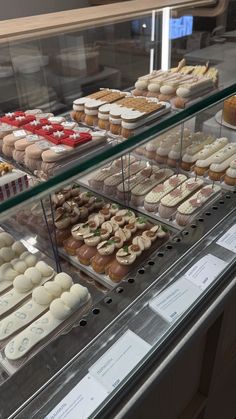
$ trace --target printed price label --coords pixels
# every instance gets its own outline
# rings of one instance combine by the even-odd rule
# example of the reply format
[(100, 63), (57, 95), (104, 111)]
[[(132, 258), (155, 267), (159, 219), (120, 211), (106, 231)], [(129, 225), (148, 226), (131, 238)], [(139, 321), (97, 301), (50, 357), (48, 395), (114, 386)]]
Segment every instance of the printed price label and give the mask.
[(13, 131), (13, 133), (14, 137), (15, 137), (17, 138), (26, 136), (27, 134), (25, 130), (15, 130), (17, 131)]
[(61, 146), (54, 146), (50, 148), (50, 149), (56, 153), (59, 153), (57, 154), (65, 152), (66, 148), (64, 146), (60, 145)]
[(43, 141), (40, 141), (36, 144), (38, 145), (40, 149), (45, 150), (49, 148), (50, 148), (51, 144), (49, 142), (45, 141), (41, 140)]
[(101, 384), (105, 387), (108, 392), (110, 392), (116, 388), (121, 382), (132, 370), (147, 353), (150, 349), (151, 345), (147, 343), (141, 338), (131, 331), (129, 330), (113, 345), (89, 370), (90, 374)]
[(108, 393), (103, 386), (98, 383), (89, 373), (62, 399), (62, 400), (44, 419), (85, 419), (89, 417), (92, 413), (103, 401), (107, 397)]
[(37, 135), (27, 135), (26, 138), (26, 140), (30, 142), (34, 142), (38, 140), (39, 140), (39, 136)]
[(201, 289), (201, 290), (205, 290), (224, 269), (227, 265), (227, 263), (214, 255), (208, 254), (201, 259), (190, 268), (183, 276)]
[(236, 253), (236, 224), (234, 224), (216, 243), (221, 246), (235, 253)]
[(198, 297), (202, 292), (194, 285), (185, 279), (181, 278), (171, 285), (165, 290), (159, 294), (154, 299), (150, 301), (149, 306), (152, 309), (158, 314), (165, 320), (171, 323), (177, 319)]

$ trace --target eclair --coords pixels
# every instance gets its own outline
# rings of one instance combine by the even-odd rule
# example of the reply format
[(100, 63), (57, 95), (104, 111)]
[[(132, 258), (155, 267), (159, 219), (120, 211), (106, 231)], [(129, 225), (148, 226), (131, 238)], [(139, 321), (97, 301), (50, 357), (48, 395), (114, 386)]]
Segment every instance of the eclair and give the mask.
[(197, 175), (202, 176), (206, 173), (212, 164), (216, 164), (224, 162), (224, 161), (232, 156), (236, 153), (236, 144), (228, 144), (230, 145), (226, 145), (218, 151), (206, 158), (197, 160), (195, 165), (194, 170)]

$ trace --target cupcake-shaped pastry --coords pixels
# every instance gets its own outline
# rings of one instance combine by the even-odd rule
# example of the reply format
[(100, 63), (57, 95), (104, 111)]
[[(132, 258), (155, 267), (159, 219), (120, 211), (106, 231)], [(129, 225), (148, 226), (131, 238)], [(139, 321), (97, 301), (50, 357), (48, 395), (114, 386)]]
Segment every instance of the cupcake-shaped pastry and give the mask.
[(88, 223), (91, 231), (95, 230), (101, 226), (105, 220), (104, 216), (102, 214), (98, 213), (99, 214), (94, 214), (89, 217)]
[(133, 245), (137, 245), (143, 251), (147, 250), (151, 247), (152, 243), (151, 238), (142, 234), (141, 236), (137, 236), (133, 238), (132, 243)]
[(112, 217), (111, 216), (110, 204), (104, 206), (102, 207), (104, 208), (100, 209), (99, 214), (100, 214), (105, 218), (103, 219), (108, 220)]
[(124, 216), (118, 215), (116, 215), (112, 217), (111, 220), (115, 222), (121, 227), (123, 227), (125, 223), (125, 219)]
[(137, 255), (129, 250), (129, 246), (124, 246), (124, 247), (118, 250), (116, 254), (116, 257), (110, 265), (108, 270), (109, 278), (115, 282), (118, 282), (122, 280), (129, 272), (137, 257)]
[(100, 235), (98, 231), (95, 231), (92, 237), (87, 237), (87, 243), (90, 243), (90, 245), (86, 244), (82, 245), (77, 251), (77, 256), (81, 264), (88, 266), (89, 266), (93, 257), (97, 252), (97, 246), (100, 241)]
[(236, 160), (235, 158), (232, 162), (231, 160), (230, 166), (227, 170), (225, 175), (224, 178), (224, 182), (228, 185), (232, 186), (236, 186)]
[(92, 231), (89, 233), (83, 236), (84, 238), (84, 243), (89, 246), (93, 246), (93, 247), (98, 245), (101, 241), (101, 230), (99, 229)]
[(96, 272), (101, 274), (105, 272), (107, 268), (115, 257), (116, 246), (113, 240), (108, 240), (102, 242), (97, 245), (97, 252), (95, 256), (93, 257), (91, 265)]
[(77, 240), (72, 236), (71, 236), (63, 242), (63, 246), (67, 254), (72, 255), (70, 256), (75, 256), (78, 248), (82, 246), (83, 245), (83, 241)]
[(86, 223), (80, 223), (76, 225), (71, 228), (71, 234), (74, 239), (83, 243), (84, 241), (84, 236), (90, 233), (90, 227), (88, 223), (88, 222)]
[(136, 218), (136, 222), (137, 230), (145, 230), (148, 226), (149, 225), (148, 220), (144, 217), (141, 216), (141, 217)]

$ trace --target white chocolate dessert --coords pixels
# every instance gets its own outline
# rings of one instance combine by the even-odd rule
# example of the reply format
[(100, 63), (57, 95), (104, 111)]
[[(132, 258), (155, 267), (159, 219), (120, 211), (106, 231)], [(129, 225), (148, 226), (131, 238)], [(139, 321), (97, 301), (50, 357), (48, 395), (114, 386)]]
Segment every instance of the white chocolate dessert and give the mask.
[(131, 201), (133, 205), (139, 206), (143, 204), (145, 197), (146, 194), (157, 185), (169, 177), (173, 175), (173, 171), (170, 169), (159, 169), (156, 174), (154, 174), (149, 178), (140, 183), (132, 189), (131, 194)]
[(181, 226), (184, 226), (190, 222), (192, 217), (196, 211), (202, 208), (205, 203), (211, 199), (218, 193), (221, 191), (221, 187), (217, 185), (207, 185), (202, 188), (197, 192), (190, 198), (185, 201), (177, 208), (177, 212), (175, 218), (176, 222)]
[(5, 347), (5, 355), (10, 360), (15, 360), (19, 359), (25, 355), (37, 344), (43, 339), (50, 335), (60, 327), (58, 326), (63, 326), (63, 323), (79, 310), (80, 307), (89, 301), (90, 296), (87, 288), (77, 284), (73, 284), (68, 291), (64, 291), (59, 298), (54, 299), (50, 304), (49, 311), (43, 315), (37, 320), (32, 323), (20, 333), (13, 338)]
[(153, 167), (148, 164), (150, 163), (147, 163), (146, 167), (144, 167), (136, 176), (136, 174), (130, 177), (123, 182), (118, 185), (117, 188), (117, 192), (116, 194), (118, 198), (122, 199), (125, 197), (129, 197), (130, 195), (131, 190), (137, 185), (143, 181), (151, 176), (153, 172), (157, 172), (160, 168), (157, 166)]
[(225, 160), (229, 158), (235, 153), (236, 153), (236, 144), (230, 144), (225, 146), (215, 153), (204, 159), (198, 160), (196, 162), (194, 170), (198, 175), (204, 175), (204, 173), (208, 170), (211, 165), (212, 164), (217, 163), (215, 164), (221, 163)]
[(199, 95), (205, 93), (214, 88), (214, 83), (212, 79), (210, 78), (199, 78), (201, 79), (197, 79), (191, 83), (186, 83), (182, 85), (178, 88), (176, 92), (179, 97), (183, 98), (188, 98), (196, 96), (194, 95)]
[(169, 219), (175, 212), (178, 206), (189, 196), (203, 185), (203, 180), (199, 179), (196, 180), (192, 179), (188, 179), (179, 186), (166, 195), (161, 199), (158, 211), (160, 216), (166, 219)]
[[(53, 269), (44, 262), (40, 261), (35, 266), (29, 267), (24, 271), (24, 274), (19, 274), (14, 278), (13, 283), (13, 289), (6, 293), (0, 296), (0, 316), (2, 317), (16, 306), (28, 298), (28, 297), (32, 292), (35, 287), (43, 284), (50, 279), (51, 279), (54, 274)], [(25, 261), (28, 259), (25, 257)]]
[(46, 311), (47, 311), (50, 305), (53, 300), (60, 297), (63, 292), (68, 291), (73, 284), (72, 278), (63, 271), (55, 276), (54, 280), (46, 282), (45, 284), (35, 288), (32, 293), (32, 298), (9, 315), (0, 321), (0, 340), (3, 340), (9, 337), (25, 327), (41, 315)]
[(148, 211), (152, 212), (156, 212), (158, 209), (159, 204), (162, 198), (186, 180), (187, 178), (185, 175), (181, 174), (177, 175), (174, 175), (169, 178), (165, 182), (158, 185), (151, 191), (146, 195), (144, 202), (144, 208)]
[(234, 161), (236, 158), (236, 153), (232, 156), (220, 163), (214, 163), (210, 166), (208, 174), (210, 179), (216, 181), (220, 181), (224, 175), (226, 171), (229, 167), (232, 161)]
[(201, 160), (205, 159), (213, 154), (222, 148), (228, 143), (228, 139), (223, 137), (223, 138), (216, 139), (215, 142), (213, 137), (209, 136), (203, 142), (195, 144), (194, 143), (192, 147), (187, 148), (186, 152), (183, 157), (181, 167), (185, 170), (190, 170), (193, 165), (197, 160)]
[(229, 168), (227, 169), (224, 177), (224, 181), (227, 185), (231, 186), (235, 186), (236, 184), (236, 159), (233, 159), (235, 160), (231, 161)]
[(144, 76), (138, 78), (138, 79), (135, 84), (135, 90), (132, 92), (134, 96), (145, 96), (147, 92), (147, 88), (149, 83), (152, 79), (161, 75), (165, 72), (161, 70), (154, 70), (153, 72)]

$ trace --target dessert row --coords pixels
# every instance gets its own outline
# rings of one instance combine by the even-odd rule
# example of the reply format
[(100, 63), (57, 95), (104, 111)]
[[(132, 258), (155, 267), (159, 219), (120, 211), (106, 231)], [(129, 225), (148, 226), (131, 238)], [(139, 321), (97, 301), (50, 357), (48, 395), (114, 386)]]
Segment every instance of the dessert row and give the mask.
[(4, 350), (5, 355), (8, 360), (18, 360), (30, 352), (43, 339), (50, 338), (60, 329), (64, 328), (66, 321), (71, 321), (81, 307), (83, 305), (88, 302), (90, 296), (87, 289), (79, 284), (74, 284), (72, 278), (64, 272), (55, 275), (53, 268), (43, 261), (38, 259), (36, 255), (29, 252), (20, 241), (15, 241), (13, 237), (6, 232), (2, 231), (0, 236), (0, 345)]
[(171, 102), (172, 105), (177, 108), (184, 108), (188, 102), (212, 91), (217, 86), (218, 80), (218, 70), (214, 68), (209, 68), (209, 64), (202, 66), (198, 65), (194, 66), (185, 65), (187, 60), (183, 59), (176, 68), (173, 68), (167, 71), (160, 70), (156, 70), (149, 74), (141, 77), (135, 82), (135, 89), (132, 93), (136, 96), (155, 97), (162, 101)]
[(144, 156), (158, 163), (164, 164), (173, 167), (180, 167), (185, 171), (193, 171), (198, 176), (207, 176), (213, 181), (219, 181), (223, 180), (227, 185), (236, 186), (236, 143), (230, 143), (228, 139), (224, 137), (216, 139), (212, 136), (201, 132), (193, 133), (184, 128), (183, 132), (175, 131), (167, 135), (163, 135), (154, 140), (150, 141), (147, 145), (136, 149), (136, 153)]
[(51, 172), (56, 166), (60, 165), (63, 159), (80, 157), (85, 148), (101, 145), (105, 143), (107, 136), (103, 131), (95, 132), (87, 128), (80, 128), (77, 123), (70, 121), (66, 121), (64, 117), (56, 117), (49, 113), (44, 115), (41, 110), (36, 109), (23, 112), (12, 112), (0, 117), (0, 148), (2, 155), (13, 159), (18, 163), (25, 166), (31, 171), (41, 171), (47, 175), (51, 174)]
[(125, 138), (128, 138), (136, 133), (139, 129), (143, 129), (145, 124), (154, 123), (156, 119), (165, 113), (170, 111), (170, 106), (166, 103), (154, 98), (134, 97), (128, 92), (122, 92), (117, 90), (103, 89), (102, 90), (81, 98), (77, 99), (73, 102), (73, 111), (71, 112), (71, 116), (75, 121), (84, 123), (90, 126), (98, 126), (101, 130), (106, 130), (115, 135), (120, 135)]
[[(179, 226), (184, 226), (189, 223), (198, 211), (221, 191), (220, 185), (204, 185), (203, 179), (197, 178), (188, 178), (183, 174), (174, 174), (173, 170), (167, 168), (161, 169), (156, 165), (151, 165), (140, 161), (132, 163), (120, 173), (115, 164), (104, 168), (96, 172), (89, 178), (88, 182), (94, 189), (107, 195), (115, 197), (122, 201), (129, 199), (132, 207), (140, 210), (144, 207), (146, 211), (153, 213), (162, 218), (168, 220), (175, 220)], [(124, 173), (128, 173), (127, 179), (123, 178)]]

